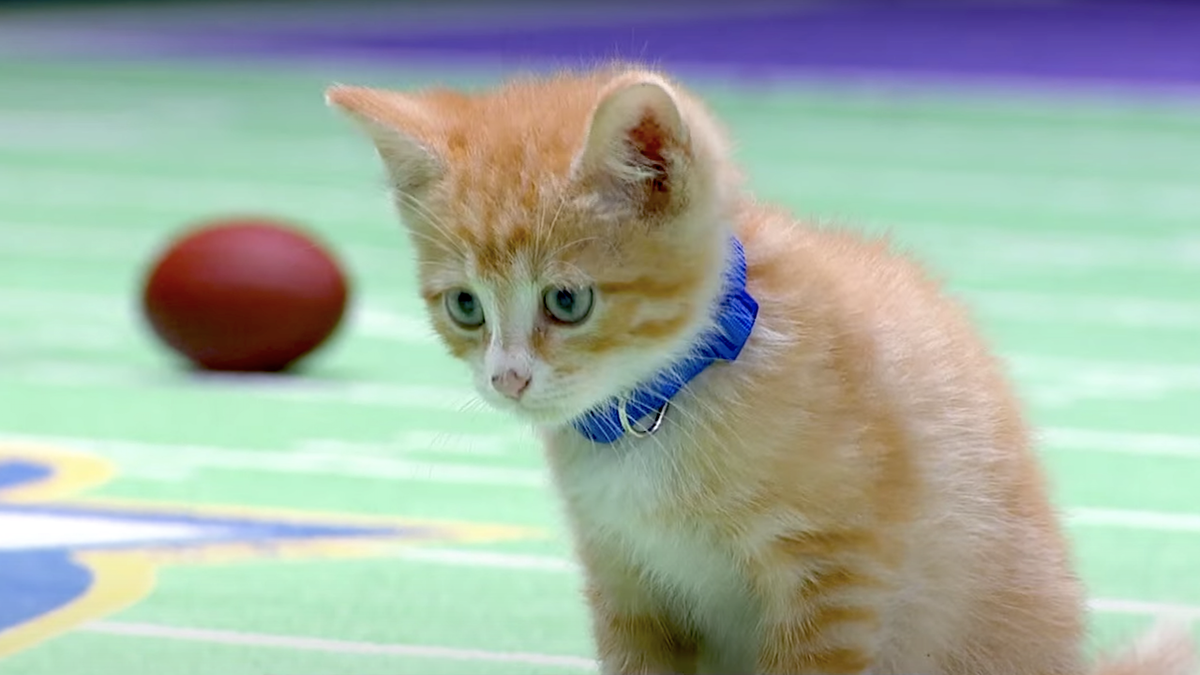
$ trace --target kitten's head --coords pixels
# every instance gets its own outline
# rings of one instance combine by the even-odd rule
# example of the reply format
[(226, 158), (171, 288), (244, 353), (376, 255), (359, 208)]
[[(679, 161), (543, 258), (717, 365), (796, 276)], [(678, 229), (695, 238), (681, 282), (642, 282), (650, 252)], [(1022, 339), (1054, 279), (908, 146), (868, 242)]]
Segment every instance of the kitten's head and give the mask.
[(490, 403), (543, 425), (561, 425), (608, 398), (628, 390), (685, 352), (708, 321), (724, 272), (732, 206), (738, 187), (722, 135), (701, 104), (655, 72), (629, 68), (517, 81), (476, 95), (443, 89), (406, 93), (337, 85), (326, 93), (331, 104), (347, 112), (367, 130), (385, 164), (398, 208), (418, 255), (420, 287), (435, 328), (452, 354), (471, 365), (477, 390)]

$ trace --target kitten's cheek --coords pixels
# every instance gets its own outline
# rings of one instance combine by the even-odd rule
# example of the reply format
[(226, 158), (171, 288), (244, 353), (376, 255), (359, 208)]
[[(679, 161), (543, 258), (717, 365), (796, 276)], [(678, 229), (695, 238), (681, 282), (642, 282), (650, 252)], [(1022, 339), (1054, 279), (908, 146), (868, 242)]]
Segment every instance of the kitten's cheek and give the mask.
[(459, 332), (441, 323), (435, 323), (435, 331), (449, 352), (454, 358), (464, 361), (472, 362), (472, 366), (476, 366), (475, 362), (478, 358), (477, 354), (479, 347), (478, 340), (465, 336)]

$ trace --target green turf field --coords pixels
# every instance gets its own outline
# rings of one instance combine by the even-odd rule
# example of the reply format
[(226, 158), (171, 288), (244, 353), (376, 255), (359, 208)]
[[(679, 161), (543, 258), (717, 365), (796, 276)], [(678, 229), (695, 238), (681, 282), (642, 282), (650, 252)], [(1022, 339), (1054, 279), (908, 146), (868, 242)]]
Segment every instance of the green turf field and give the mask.
[[(405, 86), (438, 78), (486, 82), (489, 77), (409, 72), (406, 80), (357, 69), (310, 71), (185, 65), (0, 64), (0, 459), (43, 465), (56, 473), (31, 487), (0, 491), (0, 563), (46, 537), (73, 546), (94, 576), (94, 592), (19, 631), (0, 632), (0, 675), (400, 675), (588, 672), (593, 667), (577, 579), (536, 447), (524, 429), (472, 402), (466, 374), (435, 345), (419, 311), (409, 250), (387, 204), (376, 159), (357, 131), (323, 106), (322, 88), (333, 79)], [(1186, 105), (936, 91), (899, 93), (801, 86), (748, 89), (700, 84), (739, 139), (739, 150), (759, 194), (815, 216), (892, 231), (968, 300), (1007, 360), (1029, 406), (1096, 607), (1096, 645), (1112, 644), (1166, 611), (1200, 619), (1200, 114)], [(226, 212), (258, 212), (296, 219), (320, 233), (354, 277), (355, 309), (339, 338), (298, 377), (197, 378), (186, 373), (148, 337), (137, 313), (137, 293), (146, 262), (181, 225)], [(146, 546), (145, 514), (401, 527), (384, 534), (359, 532), (268, 546)], [(15, 520), (4, 506), (73, 504), (73, 518)], [(88, 528), (78, 519), (100, 510), (108, 528)], [(173, 536), (195, 539), (197, 525), (174, 525)]]

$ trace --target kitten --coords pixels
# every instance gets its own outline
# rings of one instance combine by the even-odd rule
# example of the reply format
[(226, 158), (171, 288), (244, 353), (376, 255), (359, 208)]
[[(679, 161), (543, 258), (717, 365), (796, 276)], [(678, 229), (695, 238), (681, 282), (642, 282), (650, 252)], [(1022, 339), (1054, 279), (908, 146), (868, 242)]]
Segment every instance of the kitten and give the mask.
[(329, 88), (327, 99), (360, 123), (378, 148), (419, 260), (420, 289), (437, 332), (453, 355), (471, 365), (477, 390), (491, 403), (537, 425), (585, 574), (595, 641), (603, 673), (1031, 675), (1190, 675), (1195, 670), (1189, 637), (1178, 631), (1098, 666), (1084, 663), (1084, 602), (1018, 406), (1000, 368), (963, 311), (914, 263), (889, 251), (885, 243), (800, 223), (746, 194), (722, 129), (698, 99), (659, 73), (635, 67), (611, 67), (583, 73), (514, 80), (492, 91), (473, 93), (438, 89), (406, 93), (345, 86)]

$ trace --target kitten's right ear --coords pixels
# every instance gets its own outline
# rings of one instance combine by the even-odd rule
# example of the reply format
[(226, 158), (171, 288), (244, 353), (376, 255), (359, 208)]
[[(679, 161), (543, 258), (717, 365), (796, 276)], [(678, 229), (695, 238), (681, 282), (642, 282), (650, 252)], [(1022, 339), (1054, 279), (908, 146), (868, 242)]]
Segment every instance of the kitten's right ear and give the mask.
[(327, 104), (340, 110), (360, 125), (372, 140), (387, 170), (393, 186), (402, 193), (410, 194), (427, 186), (440, 176), (443, 169), (441, 161), (427, 143), (420, 140), (421, 131), (429, 129), (428, 114), (417, 101), (401, 93), (363, 87), (335, 85), (326, 89), (325, 96)]

